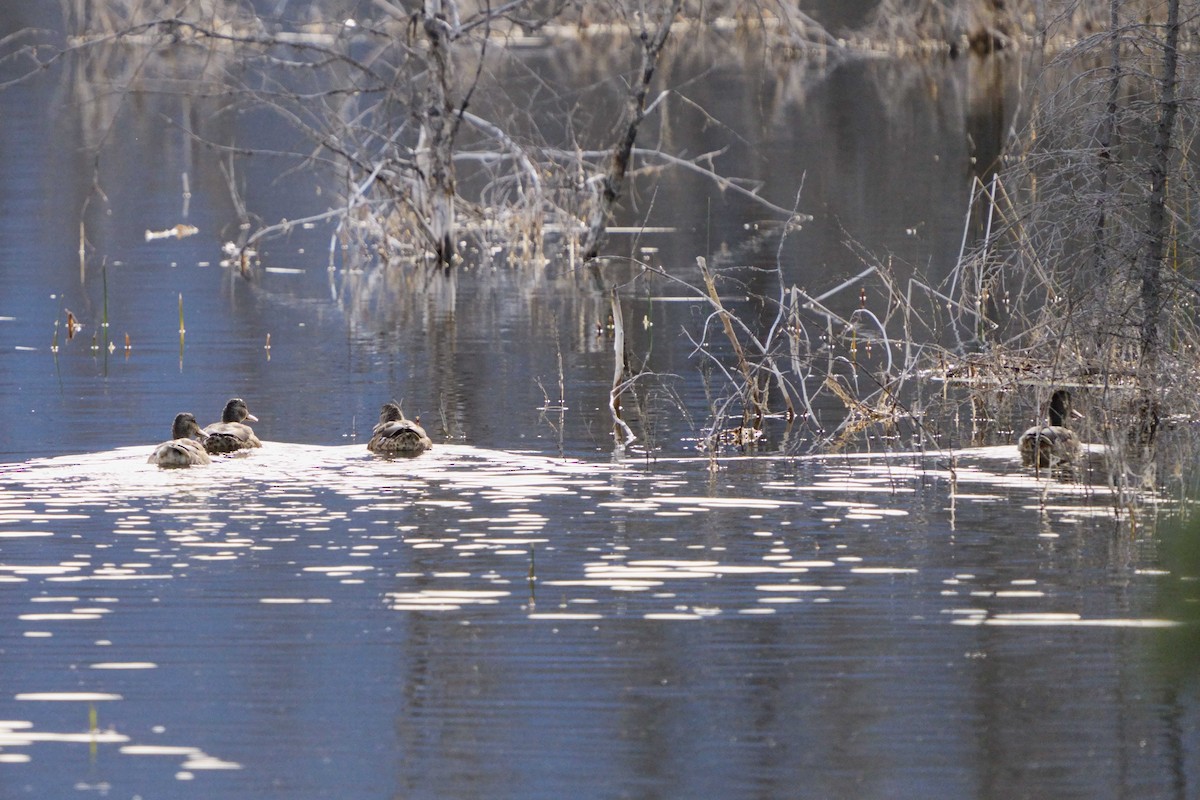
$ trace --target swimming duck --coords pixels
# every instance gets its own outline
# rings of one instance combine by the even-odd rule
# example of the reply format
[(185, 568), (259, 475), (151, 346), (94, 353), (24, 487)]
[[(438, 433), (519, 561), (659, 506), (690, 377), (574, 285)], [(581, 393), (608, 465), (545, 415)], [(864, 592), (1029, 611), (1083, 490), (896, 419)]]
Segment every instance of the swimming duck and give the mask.
[(206, 436), (191, 413), (180, 413), (175, 417), (172, 428), (173, 440), (160, 444), (149, 458), (148, 463), (156, 464), (160, 467), (167, 468), (209, 464), (210, 460), (201, 442), (191, 438), (194, 434), (204, 440)]
[(261, 447), (261, 443), (250, 426), (244, 424), (245, 420), (255, 422), (259, 420), (249, 412), (245, 401), (240, 398), (231, 398), (224, 407), (221, 422), (212, 424), (204, 428), (204, 433), (208, 436), (205, 440), (205, 448), (209, 454), (223, 454), (235, 452), (239, 450)]
[(399, 404), (392, 402), (382, 405), (379, 423), (373, 428), (373, 435), (367, 446), (370, 451), (383, 454), (419, 455), (432, 447), (432, 442), (424, 430), (419, 424), (419, 417), (416, 421), (405, 418)]
[(1048, 411), (1049, 425), (1036, 425), (1023, 432), (1018, 441), (1018, 447), (1024, 467), (1034, 466), (1044, 468), (1068, 464), (1079, 459), (1082, 450), (1079, 438), (1075, 432), (1066, 427), (1067, 418), (1071, 415), (1071, 395), (1067, 390), (1059, 389), (1052, 394)]

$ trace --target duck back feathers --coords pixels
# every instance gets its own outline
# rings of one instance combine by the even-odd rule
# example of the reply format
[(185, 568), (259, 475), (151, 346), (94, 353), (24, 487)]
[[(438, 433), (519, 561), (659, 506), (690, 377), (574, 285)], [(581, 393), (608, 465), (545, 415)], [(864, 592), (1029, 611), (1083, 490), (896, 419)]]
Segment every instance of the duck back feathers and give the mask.
[(1068, 465), (1079, 460), (1082, 450), (1081, 442), (1077, 434), (1066, 426), (1071, 413), (1071, 397), (1068, 391), (1060, 389), (1053, 393), (1048, 411), (1049, 425), (1034, 425), (1024, 432), (1018, 440), (1018, 447), (1023, 465), (1027, 467), (1047, 468)]
[(204, 429), (206, 436), (204, 447), (207, 452), (213, 454), (227, 454), (241, 450), (261, 447), (261, 443), (250, 426), (244, 423), (248, 421), (258, 422), (258, 418), (250, 414), (245, 401), (240, 398), (232, 398), (227, 403), (223, 411), (221, 422), (211, 424)]
[(373, 435), (367, 446), (371, 452), (389, 455), (418, 455), (432, 448), (432, 442), (418, 421), (405, 418), (398, 404), (390, 402), (382, 405), (379, 423), (373, 428)]
[(181, 413), (176, 416), (172, 428), (173, 439), (158, 445), (147, 462), (163, 468), (177, 468), (211, 463), (202, 443), (191, 438), (194, 435), (205, 438), (205, 434), (199, 427), (193, 415), (189, 413)]

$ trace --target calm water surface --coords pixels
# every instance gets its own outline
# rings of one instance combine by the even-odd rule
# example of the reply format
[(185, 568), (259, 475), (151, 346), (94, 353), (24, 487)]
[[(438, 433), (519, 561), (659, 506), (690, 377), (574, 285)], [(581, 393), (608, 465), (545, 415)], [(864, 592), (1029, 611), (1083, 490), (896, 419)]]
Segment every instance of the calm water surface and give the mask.
[[(95, 92), (118, 74), (118, 59), (103, 73), (71, 61), (0, 95), (0, 734), (0, 796), (5, 797), (921, 797), (1195, 797), (1199, 785), (1196, 670), (1163, 668), (1175, 609), (1162, 606), (1162, 587), (1180, 577), (1163, 559), (1155, 527), (1115, 520), (1103, 479), (1088, 472), (1069, 481), (1022, 472), (1011, 445), (905, 454), (906, 441), (868, 441), (875, 454), (800, 457), (818, 431), (800, 430), (784, 456), (780, 430), (758, 456), (724, 456), (715, 468), (694, 449), (713, 391), (681, 330), (695, 330), (703, 311), (654, 287), (628, 297), (633, 348), (664, 379), (626, 405), (639, 442), (616, 448), (605, 406), (613, 368), (606, 295), (561, 263), (537, 271), (473, 262), (452, 286), (377, 268), (328, 267), (330, 228), (318, 226), (267, 243), (262, 268), (248, 281), (219, 266), (221, 242), (236, 236), (237, 217), (216, 157), (166, 118), (218, 142), (291, 144), (278, 123), (172, 95)], [(684, 59), (671, 75), (695, 103), (735, 126), (729, 171), (762, 178), (766, 196), (815, 216), (785, 243), (755, 233), (763, 211), (678, 177), (639, 185), (627, 213), (675, 233), (612, 237), (610, 252), (642, 254), (685, 276), (697, 254), (747, 266), (782, 264), (788, 281), (823, 290), (863, 269), (845, 238), (938, 274), (956, 257), (970, 178), (1007, 122), (1003, 90), (981, 102), (979, 64), (851, 64), (832, 71), (702, 70)], [(144, 460), (182, 409), (210, 422), (231, 394), (248, 398), (264, 448), (202, 469), (159, 471)], [(329, 207), (321, 180), (258, 157), (241, 162), (247, 205), (268, 220), (302, 217)], [(417, 460), (377, 461), (363, 447), (380, 402), (395, 396), (423, 419), (437, 446)], [(722, 145), (718, 130), (678, 117), (672, 130), (677, 149), (697, 154)], [(196, 237), (147, 241), (144, 233), (186, 222), (201, 228)], [(65, 340), (66, 308), (85, 325), (77, 338)], [(78, 254), (81, 218), (89, 240), (82, 274)], [(561, 355), (566, 410), (555, 409)], [(178, 332), (181, 294), (187, 334), (181, 350)], [(970, 438), (947, 427), (946, 447)], [(857, 307), (856, 290), (830, 302)], [(845, 410), (821, 406), (832, 425)]]

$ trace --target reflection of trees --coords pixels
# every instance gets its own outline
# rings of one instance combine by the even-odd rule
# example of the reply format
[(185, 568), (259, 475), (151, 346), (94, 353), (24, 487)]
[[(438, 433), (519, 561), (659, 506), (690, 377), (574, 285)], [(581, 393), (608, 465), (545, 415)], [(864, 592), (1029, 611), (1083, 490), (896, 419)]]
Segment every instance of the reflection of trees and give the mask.
[[(520, 25), (468, 3), (442, 5), (459, 16), (413, 16), (386, 2), (352, 21), (330, 4), (307, 4), (278, 19), (252, 15), (244, 4), (208, 2), (141, 17), (143, 6), (114, 4), (100, 20), (84, 5), (69, 5), (68, 21), (92, 31), (70, 41), (90, 54), (72, 88), (91, 116), (85, 127), (99, 146), (125, 108), (183, 88), (204, 95), (165, 117), (233, 167), (230, 178), (202, 169), (216, 191), (238, 186), (246, 239), (295, 225), (256, 226), (246, 154), (286, 156), (289, 166), (316, 167), (334, 207), (312, 213), (340, 223), (332, 278), (336, 297), (357, 332), (377, 331), (383, 341), (406, 325), (429, 326), (465, 313), (463, 283), (494, 267), (515, 272), (502, 289), (516, 294), (490, 309), (500, 324), (525, 325), (544, 294), (566, 293), (558, 308), (567, 352), (603, 349), (614, 285), (623, 307), (626, 377), (653, 380), (692, 369), (686, 355), (662, 348), (663, 329), (636, 331), (644, 315), (629, 305), (667, 285), (623, 285), (639, 271), (615, 264), (645, 261), (698, 289), (703, 282), (694, 257), (706, 255), (727, 311), (745, 323), (745, 337), (774, 338), (770, 358), (795, 360), (790, 381), (774, 366), (766, 399), (734, 361), (740, 343), (705, 339), (716, 380), (703, 404), (737, 418), (794, 405), (843, 407), (825, 380), (839, 375), (858, 413), (878, 412), (925, 355), (917, 346), (889, 370), (886, 343), (941, 344), (958, 331), (930, 293), (907, 284), (922, 271), (922, 286), (938, 286), (960, 241), (930, 210), (966, 206), (966, 179), (994, 167), (1011, 114), (1002, 94), (1020, 64), (1014, 59), (885, 62), (854, 57), (798, 18), (726, 29), (699, 25), (686, 4), (657, 68), (628, 172), (617, 220), (677, 230), (681, 245), (663, 252), (664, 233), (609, 236), (605, 249), (631, 261), (583, 266), (583, 248), (575, 247), (629, 98), (624, 88), (640, 52), (628, 39), (641, 28), (619, 3), (589, 12), (586, 27), (570, 28), (579, 7), (549, 11)], [(779, 321), (793, 299), (819, 295), (866, 266), (879, 269), (861, 301), (857, 287), (830, 297), (799, 340)], [(441, 252), (451, 226), (458, 273), (451, 282), (412, 268)], [(235, 135), (215, 129), (212, 119), (274, 120), (271, 141), (251, 140), (248, 124)], [(878, 256), (870, 236), (844, 226), (852, 218), (901, 233)], [(709, 293), (702, 291), (685, 326), (697, 337)], [(897, 197), (879, 187), (907, 184), (929, 188), (929, 195)], [(949, 161), (962, 170), (939, 170), (936, 182), (912, 177)], [(436, 190), (452, 189), (450, 206), (435, 214)], [(490, 291), (485, 280), (471, 290), (472, 304)], [(279, 145), (281, 129), (294, 133), (290, 145)], [(668, 313), (671, 336), (681, 321)]]
[[(102, 7), (71, 1), (64, 8), (70, 50), (91, 49), (112, 41), (130, 48), (123, 88), (224, 96), (231, 108), (270, 109), (311, 142), (311, 158), (337, 167), (348, 230), (392, 253), (409, 247), (446, 265), (454, 259), (462, 235), (540, 254), (546, 240), (594, 256), (613, 206), (625, 192), (626, 173), (643, 168), (688, 168), (753, 199), (757, 192), (714, 169), (710, 157), (674, 154), (662, 142), (645, 148), (643, 127), (664, 114), (671, 95), (660, 90), (659, 61), (666, 45), (681, 35), (698, 42), (712, 22), (738, 20), (737, 30), (761, 35), (764, 46), (798, 54), (837, 52), (841, 46), (808, 17), (787, 4), (709, 3), (698, 9), (679, 0), (648, 5), (620, 3), (597, 5), (507, 3), (499, 5), (430, 0), (411, 12), (384, 0), (354, 12), (371, 16), (349, 17), (334, 3), (311, 3), (280, 17), (258, 16), (252, 4), (223, 0), (160, 6), (121, 1)], [(529, 49), (548, 50), (557, 41), (576, 59), (562, 65), (593, 82), (583, 93), (547, 75), (527, 71), (524, 91), (510, 92), (506, 82)], [(565, 124), (548, 124), (549, 116), (528, 114), (526, 101), (557, 104)]]
[[(612, 250), (626, 249), (635, 260), (617, 259), (597, 270), (531, 258), (516, 246), (470, 255), (459, 276), (481, 295), (490, 295), (488, 268), (516, 269), (504, 282), (506, 319), (523, 326), (542, 296), (554, 296), (564, 325), (564, 348), (575, 353), (612, 345), (594, 334), (609, 318), (607, 286), (622, 285), (629, 376), (652, 382), (665, 375), (690, 373), (698, 362), (660, 343), (682, 326), (696, 334), (706, 314), (705, 292), (695, 295), (695, 304), (660, 309), (670, 327), (641, 331), (640, 295), (677, 294), (680, 288), (661, 280), (627, 283), (643, 273), (636, 263), (645, 260), (698, 288), (703, 282), (692, 257), (708, 247), (721, 294), (729, 297), (728, 309), (763, 336), (777, 318), (780, 286), (825, 289), (863, 266), (844, 242), (865, 232), (842, 228), (843, 219), (895, 219), (895, 227), (927, 224), (911, 210), (949, 207), (957, 218), (966, 196), (973, 154), (946, 144), (962, 141), (967, 118), (1002, 131), (1003, 121), (988, 121), (987, 113), (1005, 114), (1005, 107), (966, 107), (967, 83), (979, 74), (995, 81), (997, 72), (963, 64), (842, 65), (835, 71), (800, 62), (752, 61), (739, 47), (722, 50), (701, 46), (681, 48), (663, 67), (684, 102), (664, 103), (658, 134), (675, 152), (714, 153), (714, 170), (762, 172), (754, 190), (782, 203), (802, 184), (799, 209), (826, 208), (827, 212), (789, 232), (751, 200), (730, 194), (713, 201), (704, 178), (680, 171), (665, 172), (649, 158), (638, 162), (629, 196), (628, 221), (673, 229), (680, 233), (609, 237)], [(497, 69), (502, 96), (487, 93), (480, 104), (528, 108), (518, 127), (523, 137), (562, 124), (562, 136), (596, 137), (594, 114), (608, 108), (596, 83), (606, 71), (605, 55), (583, 42), (505, 59)], [(846, 411), (823, 383), (829, 372), (849, 374), (863, 367), (876, 376), (849, 387), (867, 412), (896, 388), (881, 373), (886, 353), (877, 329), (860, 316), (858, 285), (826, 301), (836, 316), (810, 318), (811, 334), (799, 348), (801, 381), (809, 384), (802, 405)], [(403, 257), (376, 262), (367, 252), (350, 245), (342, 252), (362, 254), (352, 279), (341, 282), (342, 299), (351, 318), (372, 320), (369, 329), (399, 331), (428, 312), (422, 294), (429, 278), (410, 272), (419, 248), (409, 248)], [(914, 270), (901, 258), (887, 263), (888, 279), (866, 281), (872, 311), (882, 317), (894, 313)], [(943, 184), (928, 184), (931, 194), (903, 206), (877, 187), (914, 183), (911, 174), (943, 161), (961, 164), (961, 172), (946, 170)], [(735, 418), (743, 415), (736, 403), (742, 390), (717, 374), (701, 406)], [(892, 339), (932, 335), (935, 323), (905, 329), (894, 316), (887, 330)], [(844, 255), (836, 273), (813, 280), (812, 268), (840, 250)], [(935, 249), (950, 253), (959, 246), (958, 234), (939, 224), (930, 228), (946, 238)], [(719, 335), (704, 345), (728, 364), (733, 355)], [(459, 170), (460, 186), (484, 185), (489, 178)], [(464, 294), (437, 291), (438, 302), (462, 303)], [(930, 245), (912, 236), (914, 263)], [(482, 315), (473, 305), (457, 310), (476, 319)], [(820, 357), (822, 369), (810, 372), (810, 358)], [(904, 362), (903, 374), (910, 374), (916, 360)], [(639, 249), (648, 246), (658, 255), (647, 256)], [(949, 269), (947, 255), (935, 269)]]

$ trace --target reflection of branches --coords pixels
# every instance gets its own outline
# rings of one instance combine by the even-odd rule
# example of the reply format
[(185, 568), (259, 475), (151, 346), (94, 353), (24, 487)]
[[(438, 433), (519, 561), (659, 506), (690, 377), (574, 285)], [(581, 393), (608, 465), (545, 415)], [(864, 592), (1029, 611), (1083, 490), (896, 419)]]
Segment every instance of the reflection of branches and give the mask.
[(619, 296), (615, 287), (611, 294), (611, 303), (613, 323), (613, 331), (614, 373), (612, 386), (610, 390), (608, 406), (615, 426), (623, 440), (619, 444), (628, 445), (637, 438), (622, 417), (620, 407), (622, 394), (631, 384), (632, 378), (628, 381), (624, 379), (625, 369), (625, 346), (623, 318)]
[[(138, 54), (121, 90), (153, 89), (228, 98), (241, 109), (270, 110), (313, 143), (310, 152), (285, 154), (303, 165), (334, 165), (345, 191), (342, 229), (374, 249), (431, 252), (448, 263), (461, 233), (481, 241), (517, 242), (539, 251), (547, 234), (572, 252), (595, 253), (609, 215), (637, 161), (692, 172), (781, 216), (790, 212), (759, 195), (759, 186), (721, 174), (713, 163), (720, 150), (693, 157), (635, 145), (639, 127), (677, 94), (652, 88), (673, 25), (693, 31), (722, 31), (728, 19), (794, 53), (813, 47), (824, 53), (842, 48), (834, 38), (790, 3), (738, 0), (695, 7), (689, 2), (587, 4), (510, 2), (427, 2), (413, 11), (392, 0), (375, 0), (351, 20), (325, 19), (321, 4), (309, 8), (307, 20), (263, 20), (239, 0), (195, 0), (167, 8), (128, 0), (101, 4), (62, 0), (72, 37), (47, 60), (40, 49), (14, 36), (0, 43), (0, 60), (31, 59), (34, 72), (68, 52), (98, 53), (110, 46)], [(502, 105), (509, 92), (498, 64), (518, 64), (527, 56), (505, 44), (555, 37), (581, 51), (597, 86), (612, 85), (611, 76), (627, 69), (628, 34), (642, 55), (623, 95), (624, 114), (610, 147), (572, 148), (573, 134), (553, 142), (537, 124), (522, 134), (523, 107)], [(469, 193), (458, 184), (454, 165), (481, 164), (492, 174), (483, 185), (472, 179)], [(287, 230), (287, 223), (244, 229), (238, 246), (246, 246)], [(562, 103), (573, 92), (533, 73), (541, 95)], [(258, 148), (205, 142), (230, 154), (260, 153)], [(605, 104), (617, 98), (602, 90), (596, 93)], [(584, 26), (590, 34), (585, 45), (578, 35)], [(460, 150), (458, 136), (470, 139)]]
[[(782, 417), (790, 422), (800, 417), (816, 428), (820, 427), (814, 401), (826, 391), (843, 400), (850, 415), (838, 430), (853, 432), (862, 428), (856, 420), (895, 422), (897, 415), (917, 419), (895, 396), (900, 383), (916, 374), (916, 356), (897, 366), (892, 353), (893, 343), (887, 329), (888, 319), (864, 307), (843, 316), (829, 309), (825, 303), (834, 296), (872, 276), (884, 279), (890, 309), (899, 306), (889, 278), (872, 266), (820, 295), (812, 296), (797, 287), (782, 287), (775, 303), (775, 316), (760, 335), (743, 316), (729, 309), (718, 288), (720, 277), (698, 258), (703, 285), (697, 285), (650, 264), (634, 262), (639, 269), (632, 281), (652, 277), (666, 280), (709, 309), (698, 333), (684, 330), (696, 354), (712, 365), (732, 392), (710, 398), (711, 425), (704, 442), (730, 441), (739, 444), (751, 443), (759, 435), (765, 418), (774, 416), (772, 396), (782, 403)], [(859, 397), (859, 389), (849, 389), (842, 382), (847, 374), (855, 384), (867, 360), (859, 352), (859, 341), (866, 349), (879, 348), (881, 361), (878, 377), (871, 372), (871, 382), (876, 388)], [(718, 429), (736, 402), (742, 407), (740, 428), (718, 436)], [(824, 323), (824, 344), (814, 343), (802, 318), (813, 315)], [(614, 379), (613, 398), (630, 385), (634, 378), (625, 378), (618, 360)], [(713, 326), (730, 346), (732, 365), (727, 364), (714, 340)], [(836, 339), (849, 339), (849, 357), (834, 353)], [(620, 304), (614, 294), (613, 313), (620, 333)], [(613, 406), (614, 423), (619, 426), (619, 406)], [(814, 357), (823, 351), (826, 357), (823, 367)], [(620, 355), (625, 345), (621, 337), (614, 352)], [(867, 329), (860, 325), (859, 318), (871, 324)], [(835, 336), (835, 324), (844, 331)]]
[[(859, 246), (850, 244), (866, 262), (860, 272), (820, 292), (808, 292), (785, 281), (779, 254), (773, 269), (738, 267), (717, 270), (698, 258), (698, 279), (685, 278), (654, 265), (631, 260), (638, 270), (629, 281), (666, 281), (705, 309), (696, 327), (684, 329), (694, 356), (702, 359), (704, 374), (718, 378), (713, 386), (705, 383), (712, 423), (702, 438), (702, 446), (745, 446), (756, 441), (767, 418), (782, 419), (814, 432), (813, 448), (835, 447), (879, 424), (890, 430), (902, 422), (910, 427), (919, 446), (936, 445), (936, 431), (927, 427), (919, 388), (915, 405), (910, 393), (928, 373), (921, 369), (945, 354), (934, 341), (943, 323), (939, 305), (968, 318), (973, 309), (961, 308), (917, 277), (898, 282), (888, 264), (874, 259)], [(775, 292), (750, 291), (740, 272), (772, 275), (777, 283)], [(818, 406), (827, 410), (832, 402), (844, 409), (845, 417), (828, 435), (821, 424)], [(769, 313), (761, 321), (739, 309), (733, 296), (747, 296)], [(724, 420), (741, 417), (738, 427), (722, 431)], [(857, 307), (847, 308), (847, 294), (858, 294)], [(868, 302), (868, 293), (882, 297), (882, 305)], [(780, 247), (791, 226), (783, 223)]]
[(597, 179), (599, 191), (593, 191), (589, 210), (585, 219), (581, 248), (585, 259), (595, 258), (599, 253), (599, 246), (611, 211), (621, 193), (640, 127), (655, 104), (647, 105), (647, 97), (662, 51), (675, 19), (682, 6), (682, 0), (672, 0), (670, 7), (663, 10), (657, 28), (652, 34), (647, 28), (645, 15), (641, 15), (641, 28), (639, 38), (641, 45), (641, 64), (638, 75), (628, 91), (623, 126), (616, 144), (612, 147), (607, 168)]

